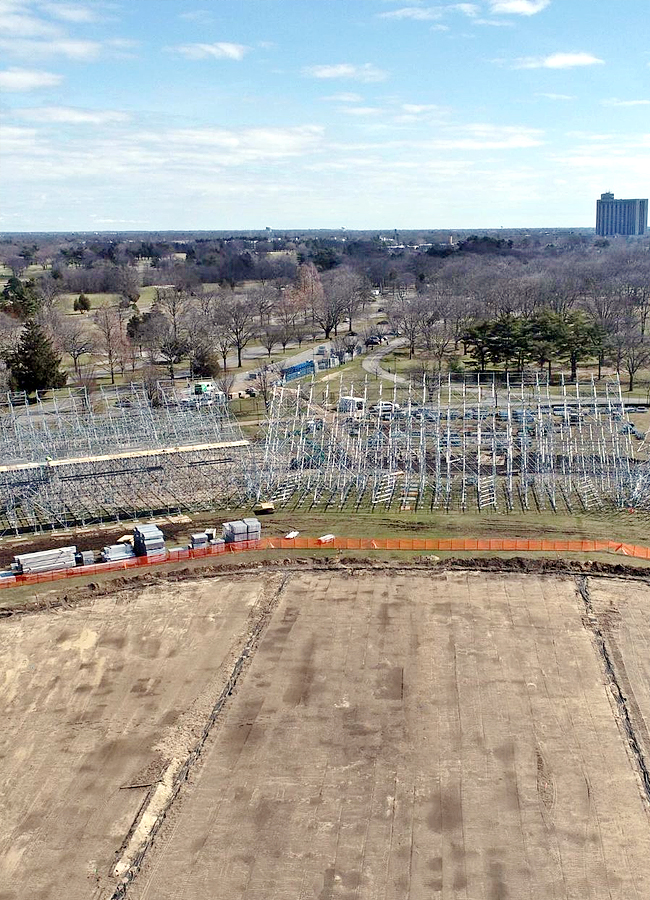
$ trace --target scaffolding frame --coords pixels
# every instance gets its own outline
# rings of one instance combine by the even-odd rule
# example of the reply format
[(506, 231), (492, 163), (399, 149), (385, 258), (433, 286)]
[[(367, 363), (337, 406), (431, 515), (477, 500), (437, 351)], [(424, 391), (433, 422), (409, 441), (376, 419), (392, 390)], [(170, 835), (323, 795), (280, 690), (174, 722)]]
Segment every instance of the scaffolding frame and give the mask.
[(139, 383), (103, 388), (91, 398), (84, 388), (72, 388), (29, 397), (24, 394), (7, 394), (0, 396), (0, 534), (39, 531), (155, 515), (195, 511), (244, 502), (254, 493), (254, 468), (250, 447), (225, 402), (204, 402), (193, 397), (188, 383), (159, 381), (152, 387)]
[[(524, 511), (558, 510), (559, 503), (574, 508), (592, 509), (607, 504), (623, 508), (644, 494), (650, 475), (639, 474), (618, 378), (572, 382), (563, 379), (553, 388), (541, 373), (497, 378), (493, 375), (449, 376), (375, 387), (371, 406), (369, 381), (367, 376), (361, 385), (345, 382), (341, 372), (338, 392), (316, 382), (278, 386), (273, 393), (267, 425), (264, 456), (256, 497), (303, 507), (308, 502), (343, 508), (352, 498), (354, 508), (444, 509), (513, 510), (519, 504)], [(350, 416), (345, 402), (338, 406), (339, 396), (361, 403), (363, 415)]]
[[(80, 387), (29, 397), (21, 393), (0, 396), (0, 534), (29, 532), (150, 516), (248, 505), (255, 500), (273, 500), (278, 506), (297, 509), (354, 510), (527, 511), (594, 510), (606, 507), (650, 509), (650, 464), (635, 454), (618, 378), (551, 384), (539, 372), (528, 376), (444, 376), (388, 386), (368, 380), (346, 383), (342, 372), (337, 381), (280, 383), (273, 391), (263, 441), (250, 445), (225, 402), (208, 403), (192, 397), (188, 384), (168, 381), (105, 387), (91, 397)], [(339, 398), (356, 401), (353, 414)]]

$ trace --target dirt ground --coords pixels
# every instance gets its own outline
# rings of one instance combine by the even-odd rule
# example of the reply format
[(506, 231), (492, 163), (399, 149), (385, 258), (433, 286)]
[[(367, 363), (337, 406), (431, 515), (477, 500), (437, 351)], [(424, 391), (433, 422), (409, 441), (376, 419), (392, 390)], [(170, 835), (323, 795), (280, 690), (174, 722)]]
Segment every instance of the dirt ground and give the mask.
[(352, 567), (191, 580), (124, 591), (69, 608), (0, 620), (0, 671), (7, 673), (0, 697), (2, 772), (0, 819), (0, 898), (110, 898), (131, 861), (148, 821), (165, 807), (165, 784), (200, 736), (219, 694), (224, 701), (198, 756), (125, 894), (129, 900), (403, 900), (646, 900), (650, 895), (650, 776), (648, 772), (650, 701), (650, 585), (641, 579), (476, 571), (374, 571)]
[(185, 757), (203, 727), (213, 703), (231, 671), (233, 661), (265, 597), (266, 587), (258, 578), (233, 583), (209, 581), (162, 586), (100, 598), (77, 607), (12, 618), (0, 623), (0, 898), (62, 898), (73, 900), (98, 896), (94, 890), (105, 881), (148, 790), (124, 786), (154, 783), (174, 760)]

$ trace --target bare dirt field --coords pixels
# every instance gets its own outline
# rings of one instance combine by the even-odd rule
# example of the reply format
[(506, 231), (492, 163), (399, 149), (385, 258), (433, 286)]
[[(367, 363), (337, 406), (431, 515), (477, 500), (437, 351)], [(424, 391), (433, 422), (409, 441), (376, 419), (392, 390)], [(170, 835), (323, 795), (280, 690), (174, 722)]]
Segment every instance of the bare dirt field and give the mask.
[(95, 890), (104, 884), (148, 790), (126, 786), (154, 783), (177, 759), (186, 757), (227, 677), (244, 638), (264, 599), (266, 586), (257, 578), (230, 584), (206, 581), (123, 592), (71, 609), (12, 618), (0, 623), (0, 899), (85, 898), (103, 895)]
[(174, 795), (169, 787), (221, 694), (222, 704), (198, 756), (124, 896), (138, 900), (457, 900), (646, 900), (650, 895), (650, 778), (648, 774), (650, 699), (650, 586), (640, 579), (478, 572), (395, 572), (342, 568), (193, 580), (118, 593), (57, 612), (42, 612), (0, 621), (2, 798), (0, 809), (0, 898), (107, 898), (113, 896), (153, 821)]

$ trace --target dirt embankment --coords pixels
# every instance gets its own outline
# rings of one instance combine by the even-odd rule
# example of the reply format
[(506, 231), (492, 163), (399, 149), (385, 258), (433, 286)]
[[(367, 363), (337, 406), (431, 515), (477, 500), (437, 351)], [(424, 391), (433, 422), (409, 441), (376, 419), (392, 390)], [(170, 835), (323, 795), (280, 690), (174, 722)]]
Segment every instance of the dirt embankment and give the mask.
[(261, 569), (273, 571), (336, 570), (344, 569), (377, 571), (386, 570), (397, 572), (427, 570), (439, 572), (457, 570), (523, 573), (538, 575), (577, 574), (633, 579), (647, 583), (650, 579), (648, 572), (633, 565), (564, 559), (511, 557), (460, 558), (452, 557), (441, 560), (434, 556), (421, 556), (407, 562), (352, 557), (288, 558), (226, 564), (216, 564), (193, 568), (185, 568), (170, 572), (147, 572), (127, 577), (113, 579), (101, 584), (93, 583), (77, 586), (62, 583), (60, 594), (53, 593), (26, 601), (24, 605), (17, 607), (0, 606), (0, 618), (36, 612), (45, 609), (68, 608), (83, 604), (92, 598), (113, 594), (123, 588), (139, 588), (159, 584), (176, 583), (199, 578), (216, 578), (225, 575), (233, 579), (256, 573)]

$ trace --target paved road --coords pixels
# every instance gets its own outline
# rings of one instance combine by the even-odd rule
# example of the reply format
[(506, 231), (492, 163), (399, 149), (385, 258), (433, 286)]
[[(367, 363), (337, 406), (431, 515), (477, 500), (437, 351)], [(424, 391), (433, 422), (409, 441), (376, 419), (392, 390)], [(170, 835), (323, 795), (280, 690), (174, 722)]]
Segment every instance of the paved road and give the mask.
[(398, 347), (403, 346), (406, 342), (404, 338), (396, 338), (385, 345), (381, 345), (369, 353), (363, 361), (362, 366), (365, 371), (376, 376), (396, 384), (405, 384), (409, 381), (402, 376), (391, 373), (381, 367), (381, 359)]
[[(308, 360), (325, 358), (316, 356), (316, 351), (317, 347), (312, 347), (298, 352), (283, 359), (280, 365), (284, 366), (295, 365)], [(234, 387), (235, 391), (243, 390), (252, 383), (248, 376), (259, 371), (256, 369), (245, 372), (236, 371), (236, 379)], [(261, 347), (252, 347), (248, 353), (244, 350), (243, 359), (259, 359), (261, 366), (264, 362), (268, 362), (268, 355), (266, 350)], [(228, 360), (229, 371), (232, 371), (237, 366), (237, 360), (236, 355)], [(319, 346), (323, 346), (329, 351), (331, 347), (331, 341), (323, 341)]]

